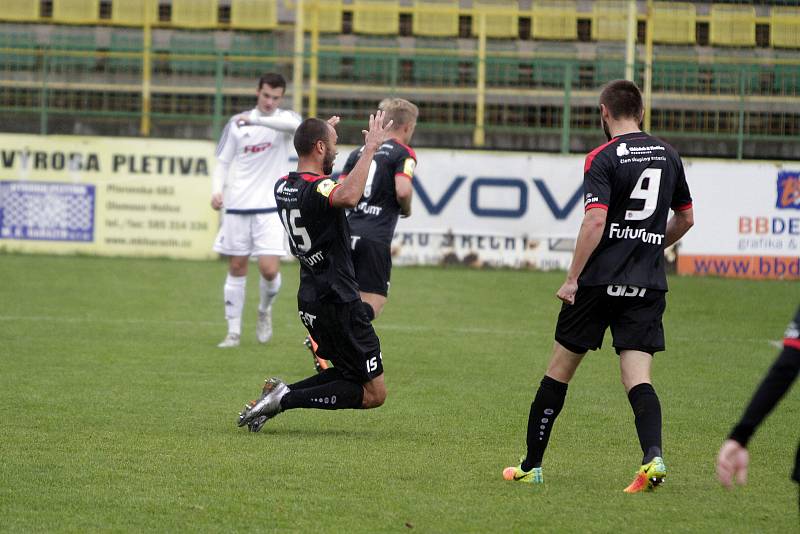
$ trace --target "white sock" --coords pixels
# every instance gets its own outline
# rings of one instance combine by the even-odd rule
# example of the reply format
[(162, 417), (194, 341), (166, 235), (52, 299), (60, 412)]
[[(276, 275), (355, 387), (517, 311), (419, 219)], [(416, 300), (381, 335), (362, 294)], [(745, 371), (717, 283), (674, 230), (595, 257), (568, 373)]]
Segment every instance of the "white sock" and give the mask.
[(262, 276), (260, 276), (260, 299), (258, 308), (260, 312), (264, 312), (271, 306), (279, 291), (281, 286), (281, 274), (277, 273), (276, 277), (272, 281), (267, 280)]
[(228, 333), (241, 335), (241, 320), (245, 297), (246, 276), (239, 277), (228, 274), (224, 286), (225, 316), (228, 322)]

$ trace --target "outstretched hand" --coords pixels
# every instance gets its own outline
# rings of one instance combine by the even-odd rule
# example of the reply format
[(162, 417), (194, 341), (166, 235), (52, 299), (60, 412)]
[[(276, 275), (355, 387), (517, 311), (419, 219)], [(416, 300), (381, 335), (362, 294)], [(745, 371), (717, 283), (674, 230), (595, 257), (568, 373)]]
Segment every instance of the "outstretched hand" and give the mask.
[(747, 473), (749, 462), (749, 454), (746, 448), (736, 441), (731, 439), (725, 441), (720, 449), (717, 459), (716, 469), (718, 480), (725, 487), (730, 489), (733, 485), (734, 477), (738, 485), (744, 485), (747, 481)]
[(336, 127), (337, 125), (340, 121), (340, 117), (335, 115), (328, 118), (326, 122), (333, 127)]
[(361, 130), (365, 138), (364, 143), (366, 147), (370, 147), (376, 151), (385, 138), (386, 133), (391, 127), (393, 123), (393, 120), (389, 120), (384, 126), (385, 111), (379, 109), (374, 115), (370, 115), (369, 122), (369, 130)]

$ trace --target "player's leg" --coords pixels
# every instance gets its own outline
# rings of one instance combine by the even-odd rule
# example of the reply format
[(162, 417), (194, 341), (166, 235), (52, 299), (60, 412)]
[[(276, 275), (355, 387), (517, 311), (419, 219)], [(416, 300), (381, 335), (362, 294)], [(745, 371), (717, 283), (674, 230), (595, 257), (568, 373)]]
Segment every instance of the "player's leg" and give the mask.
[(390, 282), (391, 268), (391, 253), (389, 244), (362, 238), (355, 242), (352, 256), (356, 277), (360, 288), (362, 305), (370, 321), (380, 316), (387, 299)]
[(281, 287), (280, 258), (286, 255), (285, 244), (285, 232), (277, 213), (257, 214), (252, 221), (253, 255), (258, 257), (258, 264), (260, 273), (259, 282), (259, 294), (258, 317), (256, 331), (258, 342), (267, 343), (272, 336), (272, 305)]
[(554, 345), (549, 363), (530, 408), (526, 435), (527, 453), (518, 466), (506, 468), (503, 474), (505, 479), (536, 483), (543, 482), (541, 467), (544, 455), (554, 423), (563, 407), (569, 383), (587, 351), (600, 347), (607, 322), (602, 313), (602, 293), (596, 288), (580, 288), (574, 305), (563, 305), (558, 320)]
[(268, 342), (272, 336), (272, 305), (279, 292), (281, 285), (281, 277), (279, 269), (280, 265), (280, 257), (272, 255), (263, 255), (258, 257), (258, 262), (260, 274), (259, 281), (259, 294), (258, 317), (256, 329), (257, 338), (259, 342), (264, 343)]
[(229, 267), (224, 286), (225, 317), (228, 324), (228, 331), (226, 337), (218, 346), (221, 348), (226, 348), (238, 346), (240, 341), (242, 316), (245, 299), (245, 295), (247, 276), (247, 266), (248, 256), (229, 256)]
[(386, 296), (375, 293), (371, 293), (362, 291), (360, 294), (364, 309), (370, 320), (373, 320), (380, 315), (387, 300)]
[(662, 414), (659, 398), (652, 384), (651, 373), (653, 354), (664, 349), (664, 338), (661, 320), (665, 306), (665, 297), (663, 292), (648, 290), (642, 295), (610, 297), (614, 300), (612, 307), (616, 309), (611, 327), (615, 347), (619, 355), (621, 379), (634, 415), (636, 431), (643, 455), (641, 465), (634, 480), (624, 491), (631, 493), (652, 489), (661, 483), (666, 475), (666, 467), (663, 461), (662, 442)]
[(246, 278), (248, 266), (247, 262), (251, 251), (252, 243), (249, 228), (249, 215), (223, 214), (222, 224), (214, 243), (213, 250), (228, 257), (228, 271), (224, 285), (223, 292), (225, 315), (228, 325), (227, 337), (217, 346), (223, 348), (234, 347), (239, 345), (241, 330), (241, 320), (245, 297)]

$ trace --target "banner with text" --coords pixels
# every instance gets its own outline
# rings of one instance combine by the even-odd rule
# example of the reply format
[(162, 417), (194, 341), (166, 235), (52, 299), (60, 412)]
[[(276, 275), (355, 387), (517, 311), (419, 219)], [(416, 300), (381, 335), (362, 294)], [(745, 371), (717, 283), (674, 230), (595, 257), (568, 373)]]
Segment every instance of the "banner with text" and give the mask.
[(211, 142), (63, 136), (0, 135), (0, 248), (11, 251), (57, 253), (80, 253), (127, 256), (160, 256), (180, 258), (215, 258), (211, 248), (217, 229), (218, 216), (210, 207), (210, 177), (214, 162), (214, 146)]
[(743, 278), (800, 279), (800, 162), (785, 163), (731, 162), (694, 159), (687, 162), (686, 168), (687, 176), (694, 200), (695, 225), (681, 242), (677, 271), (684, 274), (708, 275)]

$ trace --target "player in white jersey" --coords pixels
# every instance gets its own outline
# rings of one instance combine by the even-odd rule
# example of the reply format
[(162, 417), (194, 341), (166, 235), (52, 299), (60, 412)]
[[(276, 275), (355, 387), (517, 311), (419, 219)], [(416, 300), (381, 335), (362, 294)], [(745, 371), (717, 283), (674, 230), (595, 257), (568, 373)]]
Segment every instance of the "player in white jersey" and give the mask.
[(302, 120), (296, 113), (278, 108), (286, 87), (286, 81), (280, 74), (268, 73), (259, 79), (256, 107), (252, 111), (231, 118), (224, 129), (216, 152), (217, 164), (213, 177), (211, 205), (215, 210), (224, 209), (222, 224), (213, 247), (216, 252), (229, 256), (229, 269), (224, 288), (225, 315), (228, 323), (228, 334), (218, 346), (222, 348), (234, 347), (240, 344), (242, 311), (244, 307), (248, 257), (257, 256), (260, 273), (260, 294), (256, 334), (259, 342), (266, 343), (272, 337), (271, 307), (281, 285), (279, 268), (281, 256), (285, 256), (284, 230), (277, 213), (274, 192), (275, 181), (288, 173), (294, 133)]

